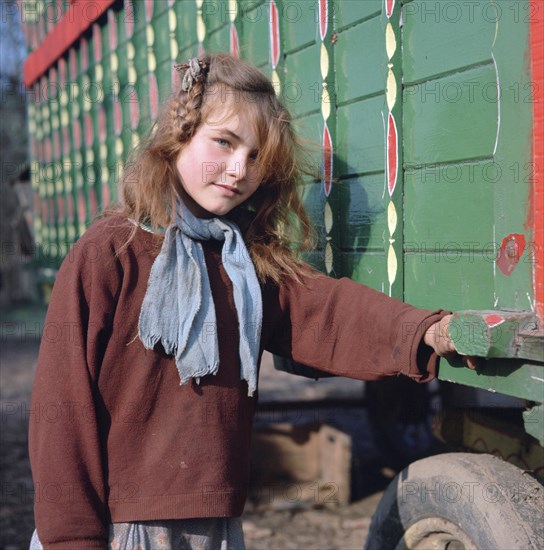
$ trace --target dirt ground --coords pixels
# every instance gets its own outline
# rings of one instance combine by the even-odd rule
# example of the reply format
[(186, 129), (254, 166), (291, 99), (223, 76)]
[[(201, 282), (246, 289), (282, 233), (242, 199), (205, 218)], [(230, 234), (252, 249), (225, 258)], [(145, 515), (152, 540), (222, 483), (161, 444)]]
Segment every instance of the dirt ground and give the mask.
[[(294, 413), (297, 421), (305, 421), (304, 415), (331, 425), (351, 435), (353, 443), (352, 486), (352, 502), (348, 505), (329, 507), (319, 502), (308, 502), (288, 497), (262, 499), (262, 490), (258, 499), (255, 486), (243, 517), (247, 550), (314, 549), (329, 549), (346, 550), (362, 548), (367, 535), (371, 516), (389, 479), (394, 473), (383, 465), (379, 454), (373, 446), (364, 410), (352, 404), (362, 394), (364, 384), (338, 379), (333, 379), (316, 382), (276, 372), (268, 356), (263, 363), (260, 385), (260, 400), (265, 404), (284, 400), (305, 402), (323, 399), (351, 399), (352, 407), (309, 407), (303, 413), (280, 407), (282, 421), (288, 421)], [(0, 460), (1, 473), (0, 522), (0, 550), (27, 549), (33, 528), (33, 496), (27, 448), (27, 430), (29, 418), (29, 402), (39, 343), (31, 324), (25, 324), (21, 334), (5, 323), (0, 323), (0, 403), (1, 407)], [(256, 427), (278, 419), (278, 412), (268, 411), (257, 414)]]

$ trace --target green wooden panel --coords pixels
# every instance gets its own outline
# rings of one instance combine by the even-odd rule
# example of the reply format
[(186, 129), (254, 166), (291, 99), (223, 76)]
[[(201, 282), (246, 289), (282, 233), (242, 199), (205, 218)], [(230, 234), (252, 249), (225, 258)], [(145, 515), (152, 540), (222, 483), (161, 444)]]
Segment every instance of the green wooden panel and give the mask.
[(364, 253), (358, 252), (342, 252), (335, 255), (336, 260), (334, 265), (336, 277), (344, 276), (348, 277), (358, 282), (385, 293), (389, 295), (389, 285), (387, 275), (387, 262), (386, 255), (377, 253), (368, 252)]
[[(189, 0), (178, 1), (174, 2), (174, 8), (176, 12), (177, 18), (176, 32), (175, 33), (178, 43), (180, 51), (185, 50), (197, 42), (196, 24), (197, 18), (197, 13), (196, 2)], [(180, 56), (181, 61), (187, 58)]]
[(494, 266), (495, 254), (491, 250), (488, 255), (465, 253), (446, 243), (406, 243), (407, 252), (404, 259), (405, 287), (405, 301), (418, 307), (433, 309), (439, 307), (450, 310), (473, 309), (492, 309), (494, 302), (493, 290), (494, 284)]
[(444, 74), (463, 67), (473, 66), (491, 60), (491, 53), (496, 30), (495, 11), (491, 2), (438, 2), (434, 0), (417, 0), (406, 5), (403, 11), (404, 21), (402, 43), (403, 71), (404, 82), (408, 84), (426, 79), (434, 75)]
[(285, 61), (285, 72), (283, 76), (281, 95), (283, 101), (295, 117), (315, 111), (321, 108), (320, 92), (322, 80), (320, 70), (320, 47), (316, 45), (305, 49), (291, 55), (286, 56)]
[(499, 172), (493, 160), (477, 163), (468, 163), (429, 165), (414, 169), (407, 168), (404, 173), (404, 229), (406, 242), (427, 242), (458, 243), (460, 247), (481, 250), (485, 247), (493, 244), (494, 209), (493, 204), (493, 194)]
[(337, 102), (341, 103), (356, 98), (381, 92), (385, 89), (387, 73), (387, 57), (384, 45), (384, 30), (380, 17), (375, 17), (362, 24), (353, 27), (343, 32), (335, 45), (335, 57), (337, 81)]
[(324, 249), (326, 238), (325, 239), (326, 234), (324, 220), (324, 211), (326, 199), (321, 181), (304, 184), (301, 193), (305, 208), (315, 230), (317, 239), (316, 246), (317, 249)]
[(385, 164), (385, 137), (384, 120), (387, 110), (384, 96), (378, 96), (373, 98), (341, 106), (337, 109), (337, 142), (336, 146), (338, 175), (347, 175), (383, 171)]
[(288, 53), (321, 41), (318, 34), (318, 15), (317, 10), (318, 6), (317, 2), (303, 2), (297, 1), (286, 0), (277, 3), (280, 21), (280, 26), (282, 37), (282, 47), (283, 53)]
[[(151, 27), (153, 30), (154, 39), (153, 48), (153, 52), (155, 56), (157, 66), (166, 61), (171, 59), (170, 44), (169, 19), (169, 12), (166, 10), (154, 17), (151, 23)], [(165, 1), (164, 4), (168, 4)], [(156, 12), (158, 7), (157, 5)]]
[(464, 159), (474, 159), (492, 157), (496, 140), (499, 114), (499, 105), (497, 99), (496, 74), (493, 66), (488, 65), (418, 85), (407, 87), (404, 92), (403, 125), (406, 163), (418, 165), (441, 162), (449, 162)]
[(212, 52), (218, 52), (220, 51), (229, 52), (230, 46), (230, 25), (224, 25), (216, 30), (207, 34), (205, 42), (205, 50)]
[[(495, 188), (494, 202), (497, 245), (501, 244), (503, 239), (510, 234), (517, 233), (525, 235), (527, 243), (533, 242), (530, 199), (531, 193), (531, 176), (533, 168), (532, 147), (532, 123), (534, 96), (535, 89), (530, 72), (530, 67), (527, 61), (529, 57), (529, 20), (532, 16), (526, 1), (502, 1), (501, 5), (503, 16), (499, 22), (500, 26), (494, 50), (497, 66), (497, 71), (502, 90), (501, 101), (501, 122), (495, 160), (502, 170), (502, 178)], [(527, 250), (509, 277), (498, 271), (495, 283), (496, 294), (499, 298), (498, 307), (511, 307), (528, 309), (532, 307), (533, 294), (532, 261), (528, 254), (535, 254), (534, 248)]]
[[(132, 16), (134, 24), (134, 32), (141, 30), (145, 27), (146, 22), (145, 5), (145, 0), (131, 0), (132, 8)], [(131, 17), (131, 14), (125, 10), (126, 17)]]
[(340, 31), (344, 28), (372, 16), (381, 14), (382, 10), (383, 2), (382, 0), (335, 0), (333, 8), (336, 21), (336, 30)]
[(459, 383), (473, 387), (477, 387), (491, 391), (540, 403), (544, 402), (544, 393), (542, 381), (542, 364), (524, 361), (494, 359), (486, 361), (482, 368), (477, 371), (472, 371), (459, 362), (450, 364), (442, 358), (439, 368), (439, 379)]
[(204, 0), (202, 7), (202, 15), (204, 23), (206, 27), (207, 34), (212, 32), (230, 21), (229, 14), (229, 4), (228, 0)]
[[(321, 138), (323, 130), (323, 120), (320, 112), (315, 114), (307, 116), (305, 116), (299, 119), (295, 119), (293, 123), (295, 130), (302, 138), (308, 142), (305, 146), (311, 163), (315, 166), (318, 173), (321, 169), (322, 165), (322, 153)], [(288, 109), (291, 106), (287, 103)]]
[(148, 49), (146, 37), (146, 29), (144, 28), (136, 32), (133, 36), (132, 43), (134, 46), (135, 56), (133, 61), (135, 69), (139, 77), (147, 73), (148, 71)]
[(385, 174), (375, 174), (368, 176), (344, 180), (334, 185), (338, 192), (338, 207), (339, 215), (331, 233), (338, 246), (343, 250), (356, 249), (361, 253), (371, 250), (384, 253), (387, 249), (389, 235), (387, 226), (386, 207), (384, 199)]
[(240, 41), (241, 45), (241, 57), (248, 62), (260, 67), (270, 63), (270, 51), (269, 22), (266, 8), (255, 3), (249, 3), (246, 9), (242, 9)]
[(171, 78), (173, 62), (169, 58), (162, 63), (163, 64), (157, 66), (155, 73), (157, 80), (157, 84), (159, 92), (159, 108), (168, 96), (172, 90)]

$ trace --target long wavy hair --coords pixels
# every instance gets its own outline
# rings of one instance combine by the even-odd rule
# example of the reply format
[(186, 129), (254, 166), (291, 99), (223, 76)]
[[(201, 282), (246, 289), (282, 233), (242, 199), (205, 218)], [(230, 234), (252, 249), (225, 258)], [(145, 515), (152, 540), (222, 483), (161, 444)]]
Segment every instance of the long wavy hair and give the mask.
[[(291, 117), (287, 109), (281, 104), (269, 79), (254, 67), (230, 55), (224, 53), (200, 57), (199, 64), (206, 69), (203, 78), (194, 79), (191, 89), (185, 91), (180, 84), (164, 103), (155, 122), (148, 133), (129, 157), (120, 181), (121, 204), (110, 208), (105, 212), (121, 214), (139, 223), (149, 224), (154, 228), (167, 228), (171, 223), (176, 201), (180, 200), (180, 177), (176, 168), (176, 162), (180, 152), (192, 138), (201, 123), (207, 120), (215, 108), (228, 106), (233, 114), (242, 109), (250, 115), (259, 143), (257, 162), (260, 168), (261, 183), (257, 191), (246, 201), (226, 215), (240, 226), (260, 280), (273, 279), (277, 284), (285, 274), (298, 279), (305, 267), (298, 252), (310, 249), (314, 242), (314, 234), (299, 195), (300, 184), (304, 175), (316, 175), (305, 149), (293, 129)], [(133, 237), (137, 229), (136, 224), (129, 240)]]

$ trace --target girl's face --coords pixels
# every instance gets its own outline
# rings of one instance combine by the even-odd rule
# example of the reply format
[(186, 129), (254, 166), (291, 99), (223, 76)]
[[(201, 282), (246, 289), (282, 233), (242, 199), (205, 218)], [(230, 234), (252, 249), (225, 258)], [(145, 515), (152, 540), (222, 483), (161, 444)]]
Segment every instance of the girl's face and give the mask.
[(256, 160), (258, 149), (258, 139), (248, 114), (241, 108), (237, 114), (230, 115), (225, 107), (212, 113), (208, 120), (200, 125), (190, 142), (185, 145), (178, 155), (176, 166), (181, 182), (182, 199), (191, 212), (197, 217), (206, 218), (224, 215), (248, 199), (258, 188), (260, 183), (259, 172)]

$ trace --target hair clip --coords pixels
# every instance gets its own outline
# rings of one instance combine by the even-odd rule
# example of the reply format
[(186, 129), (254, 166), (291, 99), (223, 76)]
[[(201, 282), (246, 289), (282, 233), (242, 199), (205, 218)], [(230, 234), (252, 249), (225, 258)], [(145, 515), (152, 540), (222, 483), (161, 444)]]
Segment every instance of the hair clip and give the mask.
[(181, 89), (186, 92), (190, 91), (195, 81), (202, 80), (206, 77), (208, 70), (208, 64), (196, 58), (192, 58), (186, 63), (175, 65), (175, 69), (179, 71), (185, 71), (181, 85)]

